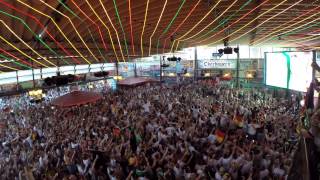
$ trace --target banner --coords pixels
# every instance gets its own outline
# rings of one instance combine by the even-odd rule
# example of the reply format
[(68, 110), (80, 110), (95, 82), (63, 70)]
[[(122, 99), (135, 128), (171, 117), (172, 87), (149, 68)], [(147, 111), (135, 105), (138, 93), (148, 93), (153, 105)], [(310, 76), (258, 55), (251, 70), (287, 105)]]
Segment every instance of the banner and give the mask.
[(236, 60), (199, 60), (198, 63), (198, 67), (201, 69), (236, 69)]

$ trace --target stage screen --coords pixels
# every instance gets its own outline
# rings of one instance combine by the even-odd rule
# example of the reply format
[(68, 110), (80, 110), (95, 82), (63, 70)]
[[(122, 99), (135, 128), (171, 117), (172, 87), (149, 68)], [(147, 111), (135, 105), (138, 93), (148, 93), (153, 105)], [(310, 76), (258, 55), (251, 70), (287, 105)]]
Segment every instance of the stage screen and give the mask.
[(266, 53), (266, 70), (265, 75), (266, 85), (284, 88), (304, 92), (306, 92), (312, 80), (312, 66), (311, 68), (312, 60), (312, 52), (275, 52), (273, 53)]

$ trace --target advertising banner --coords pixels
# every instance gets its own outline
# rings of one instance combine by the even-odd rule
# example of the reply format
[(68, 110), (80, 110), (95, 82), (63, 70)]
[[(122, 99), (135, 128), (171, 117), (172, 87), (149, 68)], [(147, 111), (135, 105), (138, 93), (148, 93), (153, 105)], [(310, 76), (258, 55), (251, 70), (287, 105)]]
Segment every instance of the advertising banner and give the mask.
[(198, 63), (199, 63), (198, 66), (200, 69), (236, 69), (236, 60), (199, 60)]

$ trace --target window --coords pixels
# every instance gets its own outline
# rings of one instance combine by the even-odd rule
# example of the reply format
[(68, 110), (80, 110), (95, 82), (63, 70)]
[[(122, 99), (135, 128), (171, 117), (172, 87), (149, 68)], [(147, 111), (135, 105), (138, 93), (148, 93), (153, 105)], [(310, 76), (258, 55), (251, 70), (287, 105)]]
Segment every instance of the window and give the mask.
[(14, 72), (10, 72), (2, 73), (0, 75), (0, 84), (4, 84), (17, 83), (16, 72), (15, 70)]

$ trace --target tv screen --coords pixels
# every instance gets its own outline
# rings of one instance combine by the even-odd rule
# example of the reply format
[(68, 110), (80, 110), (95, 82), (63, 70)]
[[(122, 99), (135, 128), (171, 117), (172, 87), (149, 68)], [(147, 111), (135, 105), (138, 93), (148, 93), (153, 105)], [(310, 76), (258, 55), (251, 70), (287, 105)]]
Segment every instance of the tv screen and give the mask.
[(312, 61), (312, 52), (274, 52), (272, 53), (266, 53), (266, 59), (265, 76), (266, 85), (284, 88), (304, 92), (306, 92), (312, 80), (312, 69), (311, 65)]

